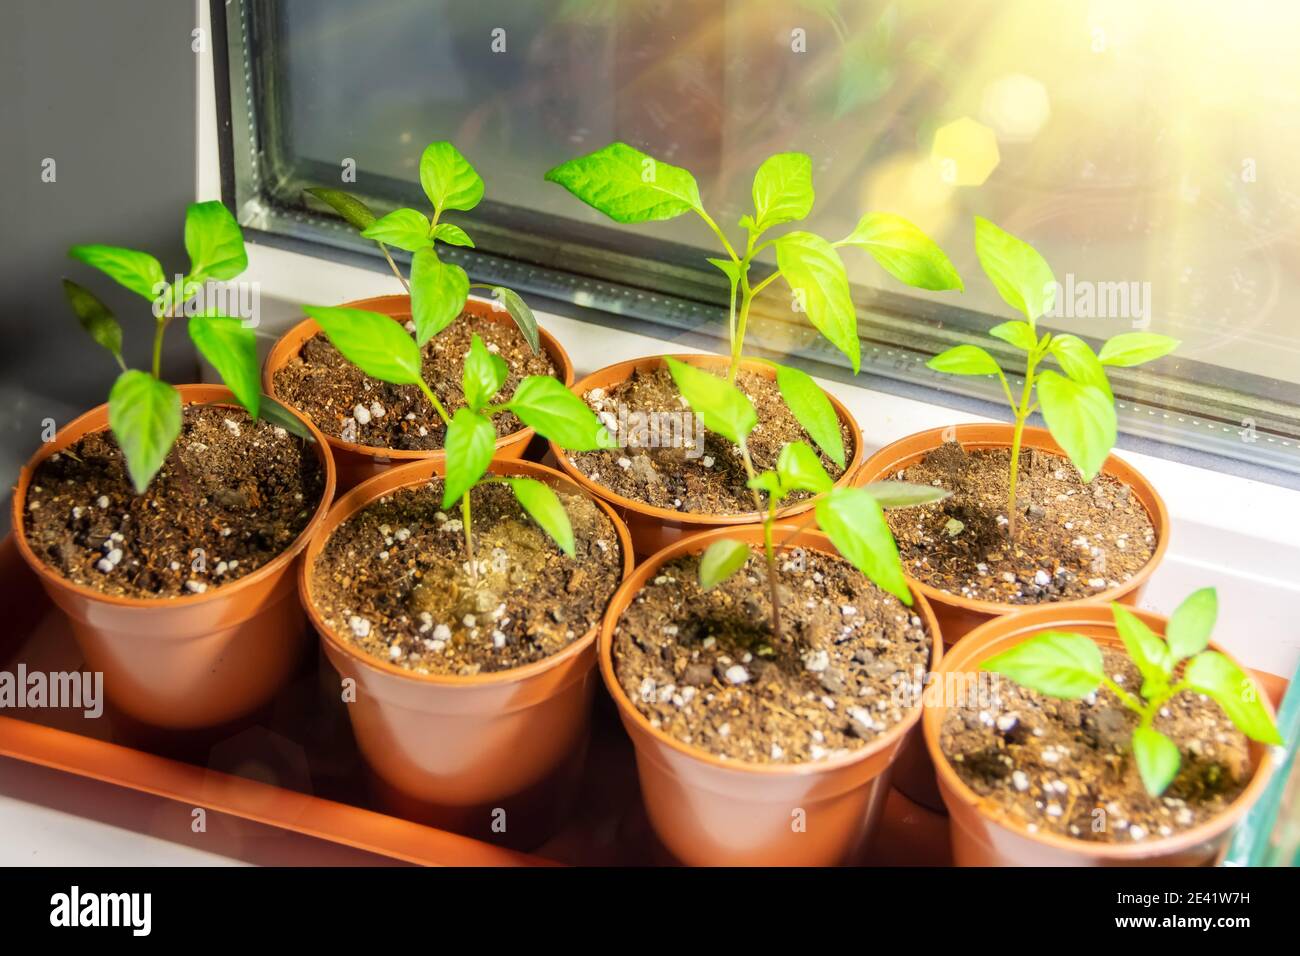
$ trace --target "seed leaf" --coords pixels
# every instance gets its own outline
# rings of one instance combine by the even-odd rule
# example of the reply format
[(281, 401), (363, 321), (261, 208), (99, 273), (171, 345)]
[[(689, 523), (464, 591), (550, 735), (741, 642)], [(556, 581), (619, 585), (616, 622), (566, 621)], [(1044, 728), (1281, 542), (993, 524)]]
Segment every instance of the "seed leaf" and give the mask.
[(290, 433), (309, 442), (315, 443), (316, 439), (308, 429), (300, 417), (287, 407), (270, 396), (263, 394), (260, 398), (260, 408), (262, 416), (269, 423), (282, 427)]
[(776, 365), (776, 374), (778, 388), (787, 406), (805, 431), (821, 450), (841, 468), (845, 467), (846, 460), (839, 419), (832, 404), (826, 394), (806, 372), (790, 366)]
[(777, 472), (783, 487), (789, 490), (803, 490), (815, 494), (819, 494), (829, 491), (833, 485), (833, 481), (825, 471), (817, 454), (811, 447), (802, 442), (789, 442), (783, 446), (778, 456)]
[(347, 222), (359, 231), (363, 231), (375, 221), (377, 217), (363, 202), (345, 191), (326, 187), (312, 187), (304, 190), (304, 192), (327, 204)]
[(512, 290), (503, 286), (495, 286), (492, 291), (494, 296), (506, 309), (523, 335), (534, 355), (539, 354), (541, 349), (539, 328), (535, 315), (522, 297)]
[(774, 226), (802, 219), (811, 212), (815, 197), (812, 181), (812, 166), (810, 157), (802, 153), (790, 152), (773, 155), (763, 162), (755, 175), (752, 191), (756, 213), (754, 231), (761, 232)]
[(520, 505), (555, 542), (564, 553), (570, 557), (575, 556), (575, 541), (570, 519), (558, 496), (551, 487), (537, 480), (516, 477), (507, 479)]
[(1166, 336), (1153, 333), (1133, 332), (1119, 334), (1104, 343), (1099, 354), (1099, 359), (1102, 364), (1108, 366), (1131, 367), (1149, 362), (1173, 351), (1181, 344), (1179, 340)]
[(615, 142), (595, 152), (566, 162), (545, 173), (545, 180), (561, 185), (582, 201), (621, 224), (670, 219), (702, 206), (696, 181), (689, 171), (657, 160), (624, 143)]
[(1181, 764), (1181, 755), (1177, 746), (1170, 738), (1147, 726), (1140, 726), (1133, 731), (1132, 743), (1135, 760), (1146, 791), (1153, 796), (1158, 796), (1164, 792), (1176, 776)]
[(184, 231), (184, 241), (190, 260), (190, 272), (185, 284), (192, 282), (201, 284), (209, 279), (223, 281), (235, 278), (247, 268), (248, 260), (240, 228), (232, 213), (219, 200), (190, 204), (187, 210)]
[(508, 376), (508, 368), (506, 362), (498, 355), (492, 353), (486, 348), (478, 335), (474, 333), (469, 353), (465, 361), (462, 375), (463, 391), (466, 402), (471, 410), (478, 412), (488, 403), (505, 382)]
[(1055, 278), (1049, 265), (1032, 246), (998, 227), (987, 219), (976, 217), (975, 246), (982, 267), (1006, 303), (1023, 314), (1032, 327), (1038, 318), (1052, 309), (1056, 293)]
[(1049, 696), (1070, 700), (1081, 698), (1097, 689), (1104, 676), (1102, 655), (1096, 644), (1086, 636), (1049, 630), (985, 661), (980, 669), (1002, 674), (1021, 685)]
[(432, 247), (434, 241), (430, 234), (430, 222), (424, 214), (416, 210), (407, 208), (399, 208), (372, 223), (360, 232), (363, 237), (414, 253), (420, 250)]
[(964, 290), (963, 282), (950, 260), (934, 240), (914, 224), (903, 217), (887, 213), (866, 213), (853, 231), (843, 242), (863, 248), (892, 276), (910, 286), (930, 290)]
[(1252, 679), (1232, 660), (1215, 651), (1207, 650), (1192, 658), (1185, 669), (1183, 680), (1194, 690), (1207, 695), (1216, 701), (1236, 726), (1250, 738), (1267, 744), (1280, 745), (1283, 741), (1273, 720), (1261, 700), (1259, 690)]
[(833, 246), (820, 237), (807, 232), (795, 231), (775, 239), (778, 266), (797, 301), (801, 303), (812, 325), (849, 358), (855, 375), (860, 369), (860, 343), (858, 338), (856, 317), (844, 265)]
[(255, 333), (236, 318), (217, 315), (196, 315), (189, 319), (187, 325), (189, 336), (198, 350), (216, 370), (235, 397), (255, 420), (259, 415), (261, 398), (260, 372)]
[(928, 368), (944, 373), (964, 375), (976, 375), (999, 374), (1000, 368), (995, 359), (986, 351), (978, 346), (966, 344), (953, 347), (927, 361)]
[(1218, 607), (1216, 590), (1212, 586), (1195, 591), (1177, 607), (1171, 616), (1166, 628), (1166, 638), (1174, 662), (1196, 655), (1207, 647), (1217, 618)]
[(733, 288), (740, 282), (740, 265), (731, 259), (713, 258), (708, 258), (707, 261), (723, 272), (728, 279)]
[(416, 341), (421, 346), (453, 322), (463, 311), (469, 293), (469, 278), (459, 265), (441, 262), (433, 248), (423, 248), (414, 253), (410, 276), (413, 321), (416, 327)]
[(460, 226), (446, 222), (440, 222), (433, 228), (432, 237), (437, 240), (453, 245), (465, 247), (474, 248), (474, 242)]
[(1143, 677), (1142, 696), (1149, 697), (1166, 686), (1173, 662), (1169, 657), (1167, 644), (1139, 618), (1118, 602), (1111, 604), (1116, 628), (1130, 657)]
[(419, 347), (398, 323), (386, 315), (352, 308), (311, 306), (304, 306), (304, 312), (318, 323), (331, 342), (345, 358), (371, 377), (395, 384), (419, 384), (422, 380), (422, 361)]
[(1027, 352), (1033, 351), (1037, 345), (1037, 339), (1034, 329), (1028, 323), (1021, 320), (1013, 320), (1001, 323), (988, 331), (990, 335), (1007, 342)]
[(447, 209), (460, 210), (470, 210), (478, 204), (484, 193), (484, 182), (474, 168), (450, 142), (435, 142), (426, 147), (422, 155), (419, 168), (421, 184), (430, 201), (439, 213)]
[(952, 492), (941, 487), (892, 480), (871, 482), (861, 487), (871, 495), (882, 508), (891, 509), (910, 507), (928, 504), (943, 500), (951, 496)]
[(182, 419), (180, 395), (174, 387), (139, 370), (128, 370), (121, 373), (112, 387), (109, 398), (109, 426), (126, 460), (127, 470), (137, 493), (143, 494), (153, 477), (161, 467), (181, 431)]
[(706, 428), (719, 434), (738, 445), (742, 444), (757, 423), (757, 414), (750, 400), (736, 387), (721, 377), (699, 369), (668, 356), (666, 361), (674, 381), (683, 397), (694, 411), (702, 416)]
[(750, 547), (742, 542), (728, 539), (713, 542), (701, 556), (698, 568), (698, 579), (701, 589), (707, 591), (723, 582), (744, 566), (750, 554)]
[(495, 450), (496, 432), (491, 422), (482, 415), (463, 407), (456, 410), (447, 429), (444, 444), (446, 467), (442, 507), (446, 509), (452, 506), (482, 478), (490, 464)]
[(131, 291), (152, 302), (167, 284), (161, 265), (156, 258), (146, 253), (114, 246), (100, 245), (79, 245), (69, 248), (69, 255), (101, 271)]
[(1042, 373), (1037, 383), (1037, 391), (1044, 419), (1052, 436), (1079, 470), (1085, 482), (1090, 482), (1101, 469), (1117, 439), (1117, 421), (1113, 400), (1097, 387), (1080, 383), (1049, 370)]
[(910, 607), (912, 600), (903, 572), (896, 545), (879, 505), (872, 496), (859, 488), (836, 488), (817, 501), (815, 512), (818, 524), (843, 556), (874, 583)]
[(122, 361), (122, 328), (108, 307), (86, 288), (69, 279), (63, 279), (63, 286), (66, 297), (84, 330), (100, 345), (116, 357), (120, 364)]
[(507, 406), (523, 422), (545, 438), (568, 450), (588, 451), (611, 446), (612, 442), (605, 429), (586, 403), (556, 379), (546, 376), (530, 376), (523, 379)]

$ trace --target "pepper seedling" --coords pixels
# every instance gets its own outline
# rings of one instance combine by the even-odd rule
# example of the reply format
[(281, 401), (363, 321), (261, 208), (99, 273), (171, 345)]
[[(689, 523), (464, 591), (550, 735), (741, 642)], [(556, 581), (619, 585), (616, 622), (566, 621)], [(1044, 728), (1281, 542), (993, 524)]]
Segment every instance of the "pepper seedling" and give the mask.
[[(419, 166), (420, 182), (432, 206), (432, 218), (412, 208), (400, 208), (379, 218), (362, 201), (344, 190), (325, 187), (307, 188), (305, 192), (330, 206), (364, 237), (375, 241), (411, 300), (417, 343), (422, 346), (456, 319), (464, 309), (470, 288), (487, 289), (512, 317), (535, 355), (540, 351), (540, 336), (535, 316), (519, 294), (504, 286), (471, 282), (464, 268), (441, 260), (437, 253), (437, 242), (474, 249), (474, 242), (461, 226), (440, 219), (447, 210), (468, 211), (478, 205), (484, 194), (484, 182), (475, 169), (450, 142), (433, 142), (424, 149)], [(412, 253), (409, 283), (402, 274), (387, 247), (393, 246)]]
[[(808, 231), (791, 231), (775, 238), (762, 239), (768, 229), (804, 219), (810, 214), (815, 200), (810, 156), (796, 152), (774, 154), (761, 164), (752, 183), (754, 213), (743, 215), (738, 224), (747, 233), (742, 253), (704, 208), (696, 181), (689, 171), (657, 160), (623, 142), (614, 142), (602, 149), (554, 167), (544, 175), (619, 224), (671, 219), (691, 211), (698, 215), (719, 240), (727, 257), (707, 260), (724, 274), (730, 284), (728, 322), (730, 353), (727, 381), (734, 382), (740, 367), (750, 309), (754, 298), (779, 277), (786, 279), (795, 309), (806, 313), (812, 325), (850, 359), (855, 375), (860, 367), (860, 344), (847, 274), (837, 249), (847, 245), (865, 249), (889, 274), (911, 286), (932, 290), (962, 289), (961, 279), (938, 245), (910, 221), (888, 213), (866, 213), (848, 236), (834, 243)], [(845, 465), (843, 445), (834, 409), (821, 389), (803, 371), (775, 364), (778, 388), (789, 409), (820, 449), (842, 469)], [(754, 258), (770, 247), (776, 252), (777, 269), (755, 284), (749, 280)]]
[(137, 493), (143, 493), (164, 462), (182, 429), (180, 392), (160, 378), (163, 337), (173, 319), (186, 315), (189, 337), (252, 418), (262, 417), (309, 441), (311, 436), (296, 415), (261, 392), (255, 333), (239, 318), (222, 315), (211, 308), (197, 306), (194, 298), (209, 280), (228, 281), (242, 273), (248, 264), (241, 231), (228, 209), (217, 200), (189, 205), (184, 225), (184, 242), (191, 263), (188, 273), (169, 282), (158, 259), (146, 252), (100, 244), (77, 245), (69, 248), (69, 256), (97, 269), (152, 304), (155, 318), (151, 373), (128, 368), (122, 354), (123, 329), (111, 310), (88, 289), (69, 279), (62, 280), (65, 294), (80, 323), (96, 342), (112, 354), (121, 371), (109, 394), (109, 426), (126, 461), (127, 470)]
[[(978, 346), (964, 343), (947, 350), (926, 363), (934, 370), (957, 375), (998, 375), (1015, 421), (1011, 450), (1008, 489), (1008, 536), (1014, 540), (1018, 514), (1016, 494), (1021, 444), (1026, 421), (1040, 406), (1047, 429), (1079, 471), (1085, 483), (1094, 480), (1117, 440), (1117, 421), (1113, 393), (1105, 370), (1107, 366), (1126, 367), (1138, 366), (1172, 352), (1181, 342), (1168, 336), (1144, 332), (1121, 333), (1106, 342), (1096, 354), (1083, 339), (1068, 333), (1038, 335), (1037, 320), (1053, 309), (1057, 286), (1051, 267), (1033, 247), (985, 219), (975, 217), (975, 246), (982, 268), (1007, 304), (1024, 314), (1025, 319), (1002, 322), (988, 332), (1026, 353), (1024, 383), (1019, 399), (1014, 396), (1006, 375), (992, 355)], [(1055, 359), (1063, 374), (1039, 366), (1049, 357)]]
[[(815, 494), (814, 517), (842, 556), (876, 584), (910, 606), (912, 601), (894, 540), (881, 509), (930, 503), (947, 497), (949, 492), (934, 486), (882, 481), (865, 488), (835, 488), (814, 449), (802, 441), (784, 444), (775, 469), (757, 473), (748, 446), (748, 436), (758, 422), (753, 404), (740, 389), (725, 380), (669, 357), (667, 363), (678, 389), (692, 409), (702, 417), (706, 427), (733, 442), (740, 451), (757, 511), (764, 511), (763, 528), (764, 552), (770, 598), (771, 628), (777, 640), (783, 635), (774, 531), (779, 506), (792, 492), (803, 491)], [(706, 591), (727, 579), (746, 563), (751, 549), (743, 542), (727, 539), (713, 543), (701, 556), (698, 579)]]
[(559, 381), (547, 376), (525, 376), (507, 402), (492, 402), (508, 378), (508, 365), (500, 356), (490, 352), (475, 333), (462, 371), (462, 386), (466, 405), (450, 414), (422, 377), (421, 351), (415, 340), (387, 315), (352, 308), (308, 306), (303, 310), (316, 321), (342, 355), (371, 377), (397, 385), (417, 385), (446, 426), (443, 509), (460, 503), (467, 564), (471, 580), (477, 583), (479, 571), (474, 555), (470, 490), (491, 483), (509, 485), (520, 505), (569, 557), (575, 556), (575, 546), (571, 523), (555, 492), (543, 482), (523, 477), (485, 477), (494, 454), (497, 435), (490, 417), (509, 411), (543, 437), (568, 450), (587, 451), (609, 446), (611, 439), (590, 408)]
[(1193, 592), (1170, 616), (1164, 640), (1122, 604), (1112, 603), (1115, 626), (1126, 651), (1142, 678), (1138, 694), (1131, 693), (1106, 674), (1100, 649), (1092, 639), (1078, 634), (1048, 630), (982, 663), (981, 669), (1005, 676), (1027, 688), (1055, 698), (1076, 701), (1104, 686), (1128, 709), (1140, 717), (1132, 736), (1132, 750), (1144, 787), (1153, 797), (1164, 793), (1181, 767), (1181, 754), (1175, 742), (1152, 727), (1155, 718), (1169, 701), (1184, 691), (1211, 697), (1245, 736), (1262, 743), (1280, 745), (1283, 740), (1252, 679), (1227, 656), (1207, 648), (1217, 615), (1217, 593), (1212, 587)]

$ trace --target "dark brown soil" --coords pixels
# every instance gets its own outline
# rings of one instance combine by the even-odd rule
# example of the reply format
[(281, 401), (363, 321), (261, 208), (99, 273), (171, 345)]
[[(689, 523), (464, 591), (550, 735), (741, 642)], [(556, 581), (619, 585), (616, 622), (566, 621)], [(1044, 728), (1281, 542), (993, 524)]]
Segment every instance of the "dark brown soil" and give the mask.
[[(700, 514), (737, 514), (756, 510), (739, 449), (722, 436), (706, 432), (687, 409), (666, 366), (650, 372), (639, 372), (610, 390), (594, 389), (583, 396), (623, 447), (570, 455), (575, 465), (585, 476), (622, 496), (662, 508)], [(760, 422), (748, 438), (754, 466), (759, 472), (774, 468), (782, 446), (791, 441), (804, 441), (816, 447), (783, 402), (775, 382), (761, 375), (741, 370), (736, 383), (752, 400)], [(821, 462), (833, 479), (844, 471), (824, 455)], [(841, 430), (847, 454), (856, 438), (841, 421)], [(808, 495), (798, 492), (790, 497), (791, 502)], [(652, 418), (645, 417), (647, 413), (669, 413)], [(681, 439), (675, 446), (669, 438)]]
[[(307, 415), (326, 435), (366, 446), (410, 450), (437, 450), (443, 446), (445, 426), (418, 386), (396, 386), (369, 377), (345, 359), (322, 333), (305, 341), (297, 356), (274, 374), (275, 391), (280, 400)], [(423, 347), (423, 378), (451, 414), (465, 404), (461, 385), (464, 360), (475, 333), (506, 361), (510, 374), (499, 396), (510, 396), (523, 378), (532, 375), (557, 376), (557, 370), (544, 350), (535, 356), (516, 326), (465, 313)], [(522, 429), (522, 423), (510, 412), (492, 418), (499, 437)]]
[(930, 656), (931, 638), (918, 615), (875, 586), (847, 562), (815, 551), (789, 551), (782, 554), (784, 640), (771, 633), (765, 563), (756, 555), (732, 578), (706, 593), (697, 584), (698, 559), (688, 556), (665, 565), (623, 613), (614, 636), (613, 661), (618, 680), (627, 695), (652, 724), (674, 738), (717, 756), (754, 763), (804, 763), (839, 755), (860, 748), (901, 721), (913, 709)]
[(558, 652), (596, 626), (621, 578), (623, 554), (612, 522), (589, 498), (557, 489), (574, 529), (577, 556), (569, 559), (521, 509), (509, 488), (496, 484), (472, 491), (474, 546), (480, 573), (477, 587), (470, 582), (459, 508), (450, 513), (441, 511), (442, 482), (437, 480), (418, 488), (403, 489), (374, 502), (339, 526), (331, 535), (312, 570), (317, 606), (329, 627), (367, 653), (417, 673), (465, 675), (504, 670), (537, 661)]
[(1126, 582), (1150, 561), (1156, 544), (1154, 527), (1143, 505), (1125, 484), (1104, 474), (1085, 485), (1073, 465), (1063, 457), (1031, 449), (1022, 450), (1017, 495), (1019, 515), (1014, 546), (1007, 537), (1007, 494), (1010, 454), (1008, 449), (966, 451), (951, 441), (927, 454), (922, 461), (889, 477), (911, 482), (936, 485), (953, 491), (951, 497), (932, 505), (886, 512), (906, 570), (917, 579), (949, 593), (972, 599), (1014, 604), (1035, 604), (1086, 598)]
[(291, 545), (308, 523), (324, 492), (324, 475), (315, 451), (280, 427), (250, 419), (241, 408), (190, 405), (185, 407), (182, 434), (144, 495), (136, 495), (117, 444), (108, 430), (85, 436), (64, 451), (50, 456), (38, 467), (28, 491), (24, 527), (35, 554), (69, 580), (110, 595), (143, 598), (186, 596), (234, 581), (266, 564)]
[[(1183, 760), (1179, 775), (1160, 798), (1147, 794), (1132, 757), (1130, 736), (1139, 719), (1105, 688), (1079, 701), (1062, 701), (1025, 689), (1008, 679), (996, 678), (996, 694), (967, 698), (963, 707), (951, 706), (941, 729), (941, 744), (955, 771), (976, 793), (991, 798), (1032, 831), (1049, 832), (1093, 842), (1128, 843), (1167, 837), (1221, 814), (1246, 786), (1251, 774), (1247, 741), (1214, 702), (1199, 694), (1181, 693), (1162, 709), (1153, 726), (1179, 744)], [(1105, 649), (1106, 670), (1123, 686), (1137, 688), (1140, 675), (1123, 654)]]

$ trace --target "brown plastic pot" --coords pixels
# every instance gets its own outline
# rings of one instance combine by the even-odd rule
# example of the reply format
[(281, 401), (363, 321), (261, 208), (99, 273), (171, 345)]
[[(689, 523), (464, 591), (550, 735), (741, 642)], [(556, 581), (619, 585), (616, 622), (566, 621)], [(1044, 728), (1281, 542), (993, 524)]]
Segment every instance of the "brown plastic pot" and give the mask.
[[(442, 449), (428, 450), (391, 449), (349, 442), (328, 434), (327, 438), (338, 472), (338, 490), (341, 495), (361, 482), (398, 464), (416, 460), (442, 460), (445, 454)], [(264, 390), (272, 397), (282, 401), (275, 391), (274, 377), (321, 328), (313, 319), (304, 319), (281, 336), (268, 355), (263, 372)], [(411, 319), (410, 297), (406, 295), (387, 295), (344, 303), (343, 307), (367, 310), (384, 314), (403, 324)], [(556, 338), (544, 329), (539, 329), (541, 345), (566, 386), (572, 386), (574, 370), (569, 356)], [(497, 438), (494, 456), (496, 460), (512, 460), (522, 458), (536, 432), (530, 427)], [(495, 309), (493, 303), (470, 297), (464, 309), (477, 317), (515, 327), (506, 311)]]
[[(441, 456), (387, 469), (341, 497), (306, 548), (299, 581), (302, 601), (321, 638), (322, 649), (341, 678), (353, 680), (356, 694), (347, 707), (358, 746), (389, 801), (402, 813), (445, 828), (512, 846), (532, 846), (544, 840), (560, 822), (575, 789), (587, 743), (592, 692), (597, 683), (594, 671), (596, 627), (556, 654), (523, 667), (471, 676), (418, 674), (367, 654), (325, 625), (313, 598), (312, 568), (331, 534), (343, 521), (393, 490), (424, 485), (433, 475), (443, 476), (446, 462)], [(581, 492), (563, 474), (529, 461), (493, 461), (491, 474), (526, 476)], [(628, 532), (611, 507), (596, 499), (596, 503), (613, 522), (622, 549), (624, 579), (632, 570), (634, 560)]]
[[(954, 862), (961, 866), (1131, 866), (1135, 865), (1188, 866), (1213, 864), (1227, 846), (1232, 829), (1263, 792), (1273, 768), (1269, 747), (1250, 742), (1255, 771), (1248, 785), (1225, 812), (1203, 824), (1167, 838), (1124, 844), (1094, 843), (1046, 833), (1030, 833), (1024, 825), (988, 798), (980, 797), (959, 778), (940, 749), (940, 731), (949, 707), (937, 689), (927, 692), (923, 717), (924, 741), (938, 773), (939, 788), (950, 815)], [(1047, 629), (1081, 633), (1106, 645), (1122, 646), (1109, 606), (1066, 604), (1035, 608), (1013, 615), (996, 617), (972, 632), (954, 648), (950, 648), (936, 672), (936, 685), (947, 688), (949, 680), (973, 680), (981, 662)], [(1135, 613), (1158, 634), (1164, 634), (1166, 618), (1139, 610)]]
[[(717, 529), (678, 541), (643, 562), (614, 595), (602, 624), (599, 645), (601, 673), (635, 749), (641, 792), (651, 824), (665, 847), (678, 859), (690, 865), (767, 865), (822, 866), (853, 862), (861, 856), (880, 817), (889, 788), (891, 765), (904, 739), (917, 726), (921, 713), (920, 702), (906, 719), (864, 747), (845, 756), (804, 764), (756, 764), (722, 759), (677, 740), (652, 725), (630, 701), (616, 677), (612, 658), (613, 636), (622, 613), (664, 564), (685, 554), (700, 553), (719, 538), (732, 538), (761, 546), (762, 528), (752, 526)], [(836, 556), (836, 551), (823, 532), (778, 525), (778, 537), (792, 534), (787, 547), (811, 548)], [(933, 612), (923, 596), (915, 593), (914, 612), (921, 616), (932, 639), (932, 670), (942, 657), (942, 642)], [(791, 825), (802, 819), (802, 831)]]
[[(920, 461), (928, 453), (951, 439), (969, 450), (1012, 446), (1013, 426), (1001, 423), (981, 423), (952, 426), (915, 433), (881, 448), (866, 461), (857, 474), (855, 484), (860, 485), (882, 480)], [(1133, 606), (1168, 548), (1169, 518), (1164, 502), (1151, 484), (1133, 467), (1111, 454), (1101, 469), (1130, 487), (1148, 513), (1156, 533), (1156, 545), (1151, 560), (1128, 581), (1118, 587), (1100, 591), (1084, 600), (1054, 603), (1052, 607), (1063, 608), (1088, 603), (1119, 601)], [(913, 584), (932, 604), (945, 642), (950, 647), (970, 631), (995, 617), (1021, 613), (1026, 606), (964, 598), (919, 581)], [(910, 799), (939, 813), (944, 810), (932, 764), (919, 733), (912, 738), (898, 760), (893, 784)], [(1063, 456), (1064, 452), (1045, 429), (1026, 427), (1022, 439), (1022, 448), (1034, 448)]]
[[(689, 535), (705, 531), (755, 524), (763, 518), (757, 511), (723, 515), (690, 513), (657, 507), (619, 495), (607, 487), (590, 479), (575, 467), (564, 450), (552, 442), (549, 447), (557, 462), (567, 475), (591, 493), (612, 504), (627, 524), (638, 556), (646, 557)], [(661, 366), (664, 357), (654, 356), (613, 364), (588, 375), (572, 386), (572, 390), (581, 397), (594, 388), (610, 389), (626, 381), (637, 371), (649, 371)], [(840, 420), (848, 427), (850, 445), (844, 473), (835, 482), (837, 487), (851, 484), (864, 455), (860, 429), (852, 414), (833, 394), (826, 393)], [(725, 368), (729, 362), (728, 357), (709, 354), (677, 354), (669, 357), (700, 368)], [(769, 366), (756, 360), (746, 360), (741, 366), (747, 371), (775, 378), (775, 371)], [(780, 518), (788, 518), (810, 510), (811, 501), (794, 502), (777, 513)]]
[[(12, 504), (12, 530), (19, 552), (38, 577), (51, 600), (66, 615), (90, 670), (104, 673), (104, 690), (110, 701), (128, 715), (151, 726), (172, 729), (211, 727), (245, 716), (269, 701), (291, 674), (305, 645), (305, 621), (297, 599), (293, 563), (327, 513), (335, 488), (335, 470), (324, 436), (308, 423), (325, 477), (322, 499), (307, 526), (287, 549), (252, 573), (200, 594), (152, 599), (114, 596), (71, 582), (37, 558), (25, 536), (23, 512), (27, 490), (38, 464), (88, 434), (108, 428), (108, 405), (101, 405), (71, 422), (37, 452), (20, 473)], [(230, 390), (218, 385), (182, 385), (178, 387), (184, 404), (234, 402)]]

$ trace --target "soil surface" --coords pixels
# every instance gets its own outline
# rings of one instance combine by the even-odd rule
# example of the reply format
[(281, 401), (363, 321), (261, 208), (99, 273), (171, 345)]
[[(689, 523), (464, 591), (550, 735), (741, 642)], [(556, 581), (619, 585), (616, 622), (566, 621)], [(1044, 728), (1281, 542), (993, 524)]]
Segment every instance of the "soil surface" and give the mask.
[(921, 461), (888, 477), (951, 489), (951, 497), (931, 505), (885, 512), (907, 571), (923, 583), (966, 598), (1021, 605), (1088, 598), (1102, 590), (1122, 585), (1150, 561), (1156, 545), (1155, 528), (1143, 505), (1125, 484), (1104, 474), (1085, 484), (1067, 458), (1031, 449), (1022, 450), (1017, 495), (1019, 515), (1014, 546), (1007, 535), (1007, 493), (1010, 457), (1008, 448), (968, 451), (951, 441), (927, 454)]
[(597, 625), (622, 575), (622, 550), (613, 523), (588, 497), (557, 490), (573, 525), (577, 555), (569, 559), (522, 510), (508, 486), (492, 485), (475, 488), (471, 494), (475, 555), (479, 570), (479, 585), (470, 583), (459, 506), (448, 512), (441, 511), (442, 482), (436, 479), (423, 486), (399, 490), (376, 501), (345, 521), (331, 535), (312, 569), (317, 607), (331, 629), (369, 654), (418, 673), (463, 675), (505, 670), (538, 661), (563, 649)]
[[(637, 371), (628, 380), (609, 389), (593, 389), (583, 396), (623, 447), (569, 455), (575, 465), (589, 479), (625, 497), (662, 508), (700, 514), (736, 514), (756, 510), (739, 449), (724, 437), (705, 431), (685, 404), (665, 365), (648, 372)], [(759, 374), (741, 370), (736, 383), (754, 403), (759, 423), (748, 439), (753, 464), (759, 472), (774, 468), (782, 446), (791, 441), (803, 441), (817, 448), (783, 402), (775, 382)], [(844, 471), (822, 454), (822, 464), (834, 479)], [(847, 455), (855, 438), (841, 421), (841, 430)], [(809, 496), (801, 491), (790, 496), (790, 503)], [(710, 370), (722, 377), (723, 370)]]
[(292, 544), (308, 523), (324, 492), (324, 474), (315, 451), (280, 427), (251, 419), (241, 408), (186, 405), (181, 436), (145, 493), (138, 496), (128, 478), (122, 454), (109, 430), (86, 435), (64, 451), (52, 455), (39, 465), (28, 490), (24, 528), (35, 554), (69, 580), (110, 595), (143, 598), (187, 596), (234, 581), (266, 564)]
[(864, 746), (912, 713), (930, 657), (932, 637), (918, 616), (841, 559), (810, 550), (790, 550), (780, 554), (784, 638), (772, 635), (765, 562), (757, 556), (726, 582), (705, 593), (697, 585), (698, 559), (691, 555), (666, 564), (623, 613), (614, 636), (613, 661), (618, 681), (631, 701), (652, 724), (677, 739), (716, 756), (761, 764), (809, 762), (840, 755)]
[[(415, 385), (398, 386), (372, 379), (346, 360), (321, 332), (304, 342), (297, 355), (274, 374), (274, 390), (281, 401), (308, 416), (327, 435), (357, 444), (404, 450), (436, 450), (442, 448), (446, 428), (422, 391)], [(495, 321), (466, 312), (423, 347), (423, 377), (451, 415), (465, 404), (461, 385), (463, 365), (474, 334), (506, 361), (510, 373), (499, 397), (511, 396), (521, 380), (530, 375), (558, 376), (557, 370), (544, 349), (535, 356), (514, 323)], [(524, 428), (512, 412), (492, 416), (499, 438)]]
[[(941, 746), (959, 777), (977, 793), (990, 798), (1033, 832), (1050, 832), (1091, 842), (1128, 843), (1164, 838), (1204, 822), (1224, 811), (1249, 782), (1251, 770), (1247, 740), (1216, 704), (1200, 694), (1182, 693), (1169, 702), (1154, 722), (1154, 728), (1176, 741), (1183, 756), (1179, 774), (1160, 798), (1147, 794), (1132, 757), (1130, 737), (1139, 719), (1104, 688), (1079, 701), (1064, 701), (1040, 695), (1003, 678), (996, 679), (997, 695), (969, 696), (964, 707), (951, 707), (941, 728)], [(1140, 684), (1138, 672), (1123, 654), (1109, 648), (1103, 651), (1106, 669), (1121, 686), (1136, 689)]]

